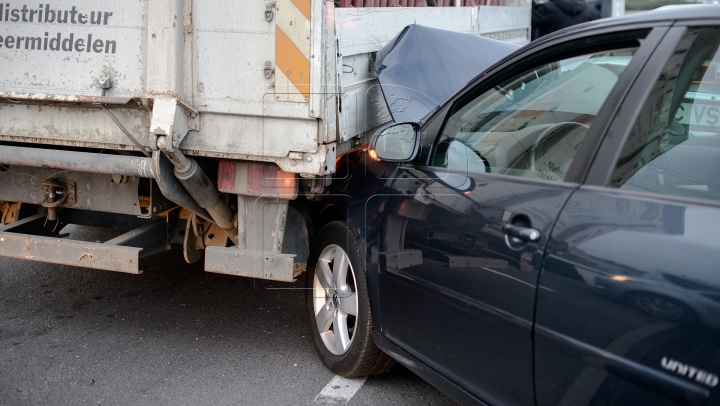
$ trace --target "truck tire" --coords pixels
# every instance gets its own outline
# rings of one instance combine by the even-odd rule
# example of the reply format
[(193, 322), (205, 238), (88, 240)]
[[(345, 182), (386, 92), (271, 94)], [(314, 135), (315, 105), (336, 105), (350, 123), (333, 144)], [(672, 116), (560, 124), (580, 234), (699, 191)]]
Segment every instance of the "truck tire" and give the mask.
[(335, 374), (349, 378), (373, 375), (387, 372), (395, 365), (395, 361), (376, 346), (372, 337), (372, 326), (370, 306), (367, 290), (364, 265), (360, 249), (354, 235), (344, 222), (334, 221), (324, 226), (318, 234), (312, 249), (306, 274), (306, 303), (310, 332), (314, 346), (321, 360)]

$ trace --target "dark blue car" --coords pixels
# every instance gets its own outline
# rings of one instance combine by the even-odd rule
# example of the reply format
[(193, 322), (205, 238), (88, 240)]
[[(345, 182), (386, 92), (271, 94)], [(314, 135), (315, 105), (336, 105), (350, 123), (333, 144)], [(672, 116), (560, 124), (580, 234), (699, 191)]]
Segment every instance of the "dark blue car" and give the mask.
[[(379, 130), (368, 147), (342, 158), (331, 190), (317, 204), (321, 228), (314, 239), (307, 275), (307, 308), (314, 345), (323, 362), (336, 374), (352, 378), (386, 372), (398, 361), (462, 404), (504, 405), (720, 405), (720, 79), (720, 6), (670, 7), (653, 12), (577, 26), (535, 42), (500, 59), (443, 102), (422, 102), (428, 114), (415, 120), (407, 103), (392, 112), (396, 123)], [(386, 99), (402, 99), (389, 92), (379, 71)], [(467, 54), (483, 54), (480, 48), (467, 50)], [(379, 63), (388, 74), (393, 68)]]

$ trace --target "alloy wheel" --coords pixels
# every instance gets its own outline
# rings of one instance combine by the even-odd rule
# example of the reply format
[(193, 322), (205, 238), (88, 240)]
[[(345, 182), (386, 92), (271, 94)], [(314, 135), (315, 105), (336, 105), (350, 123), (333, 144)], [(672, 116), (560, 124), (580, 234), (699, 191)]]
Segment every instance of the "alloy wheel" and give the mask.
[(340, 246), (331, 244), (324, 248), (318, 259), (312, 288), (313, 292), (313, 309), (318, 330), (325, 346), (332, 354), (341, 355), (347, 352), (352, 342), (357, 318), (358, 300), (356, 292), (355, 275), (348, 256)]

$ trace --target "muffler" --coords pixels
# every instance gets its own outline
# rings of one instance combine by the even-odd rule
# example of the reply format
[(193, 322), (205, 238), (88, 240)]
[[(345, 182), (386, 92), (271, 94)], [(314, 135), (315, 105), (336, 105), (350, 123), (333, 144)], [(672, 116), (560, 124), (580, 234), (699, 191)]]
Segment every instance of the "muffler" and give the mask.
[(237, 239), (238, 232), (234, 225), (235, 214), (228, 204), (223, 200), (218, 190), (207, 176), (198, 165), (196, 161), (191, 158), (186, 157), (179, 149), (168, 150), (165, 136), (158, 137), (157, 148), (164, 152), (168, 159), (173, 163), (175, 175), (195, 201), (208, 212), (217, 225), (224, 230), (236, 246), (238, 242)]

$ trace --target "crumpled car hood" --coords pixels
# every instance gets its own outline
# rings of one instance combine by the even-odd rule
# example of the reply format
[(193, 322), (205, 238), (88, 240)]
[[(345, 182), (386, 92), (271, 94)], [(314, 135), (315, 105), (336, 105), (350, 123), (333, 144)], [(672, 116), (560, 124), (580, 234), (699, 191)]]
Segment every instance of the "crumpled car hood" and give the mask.
[(393, 119), (397, 123), (419, 121), (449, 97), (490, 66), (520, 47), (519, 46), (473, 35), (416, 25), (408, 25), (404, 30), (376, 54), (375, 68), (385, 100)]

